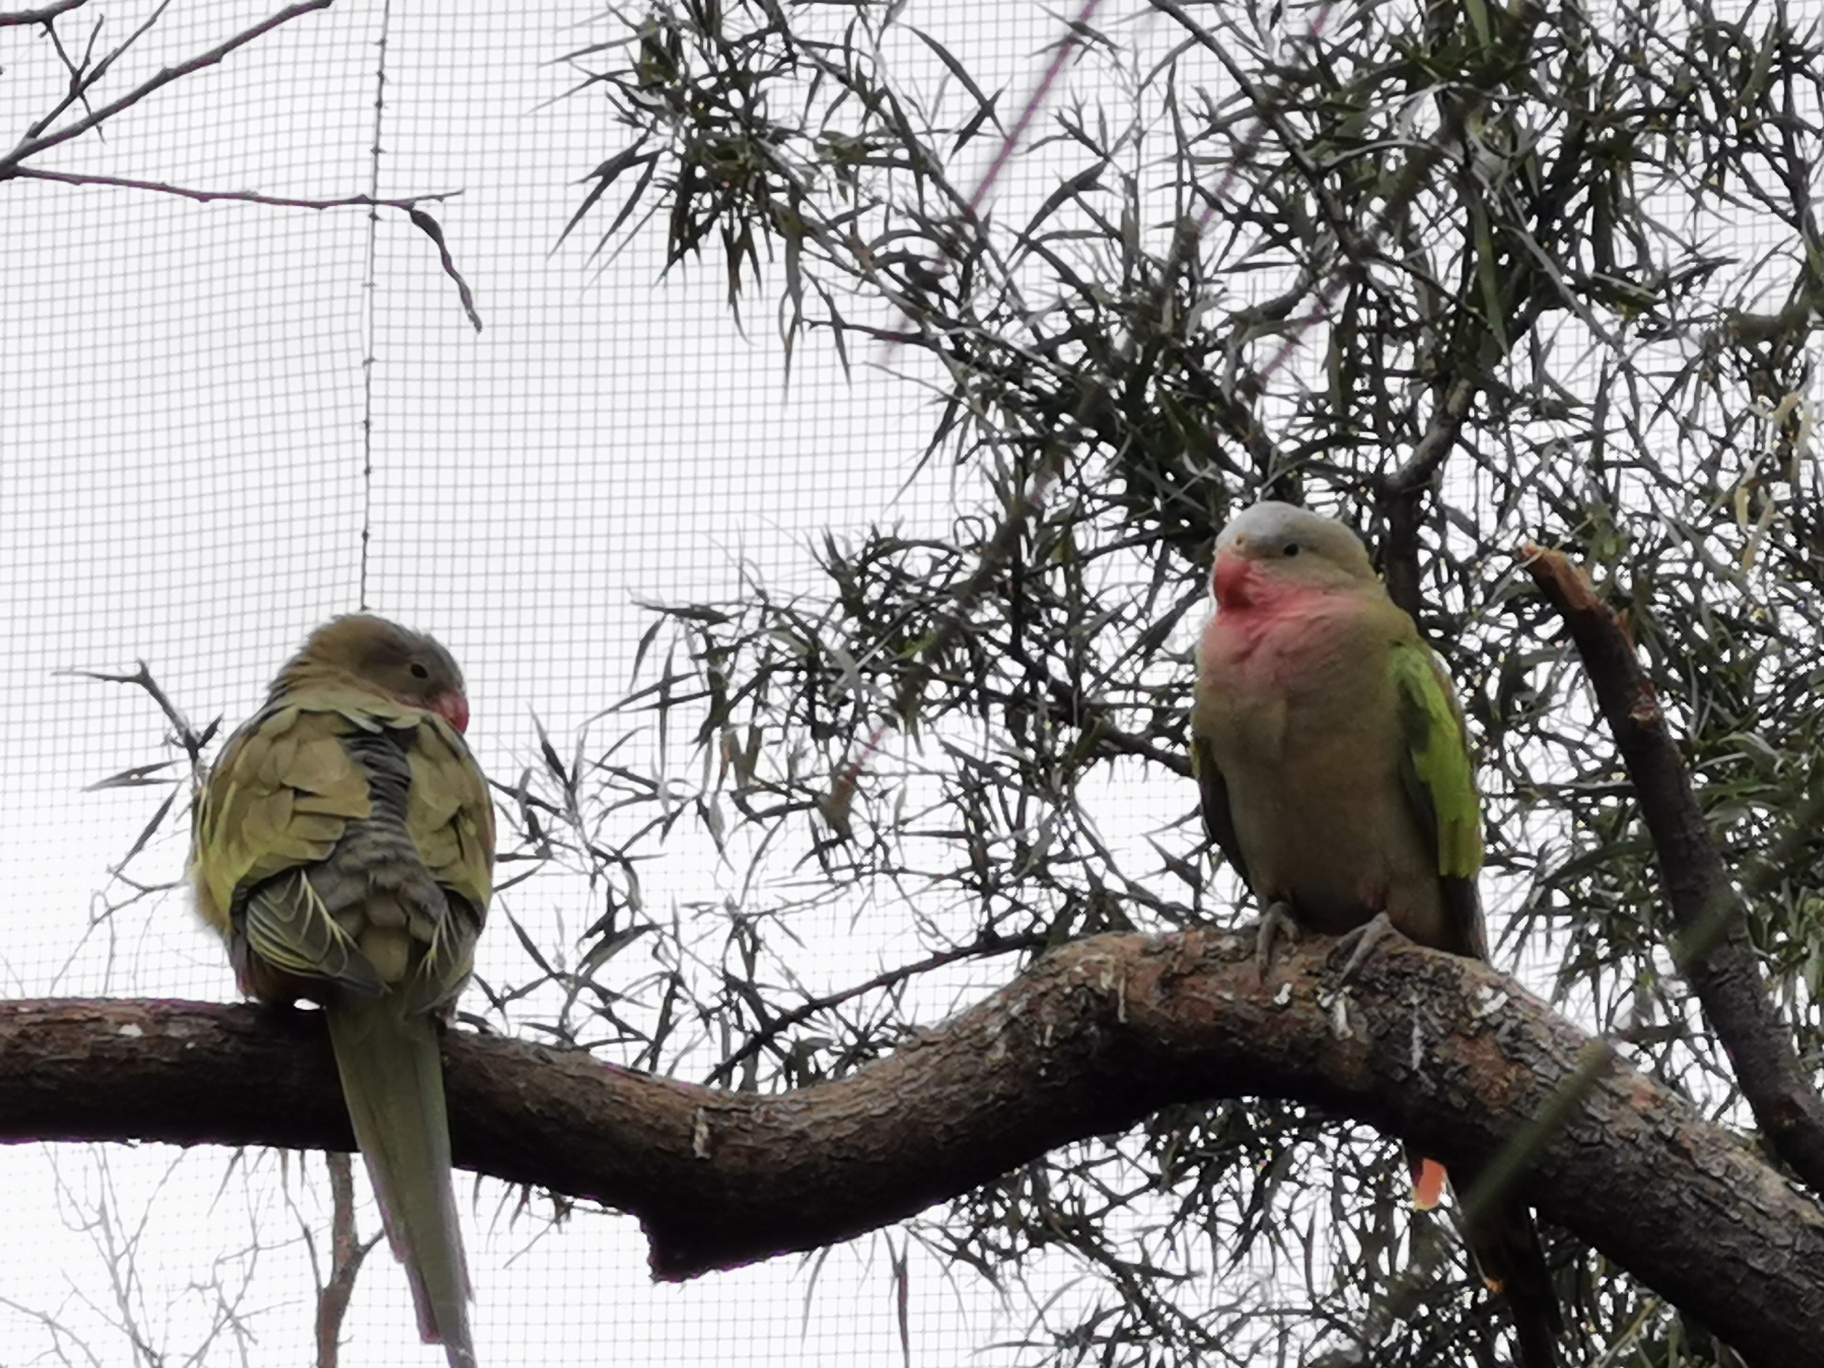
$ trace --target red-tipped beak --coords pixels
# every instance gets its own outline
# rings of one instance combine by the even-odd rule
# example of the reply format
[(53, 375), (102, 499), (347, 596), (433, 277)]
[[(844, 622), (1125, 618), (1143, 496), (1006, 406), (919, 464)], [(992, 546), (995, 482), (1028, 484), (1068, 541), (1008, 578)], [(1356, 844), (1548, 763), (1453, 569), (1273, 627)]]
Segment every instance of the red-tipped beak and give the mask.
[(1216, 557), (1212, 573), (1212, 591), (1219, 607), (1237, 607), (1246, 605), (1251, 599), (1250, 587), (1253, 576), (1252, 562), (1226, 549)]
[(433, 710), (445, 719), (460, 733), (465, 733), (469, 720), (469, 707), (465, 696), (458, 692), (449, 692), (438, 697), (433, 704)]

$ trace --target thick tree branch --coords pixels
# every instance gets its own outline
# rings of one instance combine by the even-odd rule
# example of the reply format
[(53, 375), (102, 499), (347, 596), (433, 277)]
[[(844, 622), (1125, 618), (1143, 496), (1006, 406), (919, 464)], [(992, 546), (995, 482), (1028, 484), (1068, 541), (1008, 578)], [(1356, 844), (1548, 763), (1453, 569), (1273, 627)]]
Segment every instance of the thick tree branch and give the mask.
[[(1265, 984), (1255, 974), (1252, 936), (1197, 932), (1166, 936), (1098, 935), (1061, 948), (993, 997), (884, 1060), (842, 1080), (780, 1095), (721, 1092), (624, 1071), (578, 1052), (451, 1032), (445, 1048), (456, 1157), (463, 1166), (637, 1213), (651, 1240), (654, 1272), (673, 1279), (825, 1244), (907, 1216), (1074, 1139), (1122, 1129), (1167, 1103), (1239, 1096), (1289, 1097), (1358, 1118), (1447, 1159), (1494, 1155), (1574, 1080), (1587, 1038), (1486, 965), (1413, 947), (1393, 946), (1371, 959), (1345, 995), (1331, 995), (1319, 947), (1283, 953)], [(1616, 1059), (1544, 1141), (1524, 1189), (1547, 1218), (1570, 1228), (1725, 1337), (1754, 1365), (1824, 1364), (1824, 1213), (1687, 1103)], [(324, 1034), (314, 1013), (167, 1002), (40, 1001), (0, 1005), (0, 1139), (123, 1140), (345, 1148), (351, 1143)]]
[(1728, 1054), (1742, 1090), (1773, 1149), (1815, 1193), (1824, 1193), (1824, 1105), (1764, 984), (1740, 911), (1739, 899), (1712, 838), (1653, 688), (1623, 627), (1589, 582), (1563, 555), (1527, 544), (1522, 555), (1529, 574), (1568, 626), (1632, 782), (1656, 851), (1678, 937), (1672, 952)]

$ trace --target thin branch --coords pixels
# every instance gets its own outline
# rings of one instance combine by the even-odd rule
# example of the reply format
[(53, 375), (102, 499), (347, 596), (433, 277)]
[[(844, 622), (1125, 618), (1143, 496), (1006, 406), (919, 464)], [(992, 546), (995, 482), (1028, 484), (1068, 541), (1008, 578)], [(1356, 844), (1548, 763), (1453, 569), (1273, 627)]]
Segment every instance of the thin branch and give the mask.
[(153, 676), (144, 660), (139, 660), (132, 675), (74, 669), (55, 672), (60, 676), (131, 685), (143, 689), (156, 703), (172, 727), (174, 738), (189, 759), (194, 779), (200, 780), (204, 771), (202, 760), (203, 752), (218, 729), (221, 719), (217, 718), (200, 731), (191, 724), (186, 715), (169, 697)]
[(0, 12), (0, 28), (38, 24), (48, 24), (58, 17), (86, 4), (89, 0), (54, 0), (54, 3), (35, 10)]
[(1382, 561), (1389, 597), (1417, 621), (1422, 610), (1418, 537), (1424, 500), (1457, 440), (1481, 385), (1467, 376), (1459, 376), (1443, 388), (1425, 432), (1407, 462), (1377, 485), (1377, 501), (1387, 522)]
[(1824, 1106), (1766, 989), (1741, 913), (1739, 898), (1718, 852), (1653, 688), (1621, 623), (1596, 594), (1588, 578), (1560, 554), (1529, 543), (1522, 550), (1522, 564), (1571, 633), (1630, 778), (1657, 855), (1677, 936), (1672, 946), (1675, 962), (1698, 996), (1706, 1016), (1727, 1051), (1742, 1092), (1775, 1151), (1815, 1193), (1824, 1193)]
[(964, 215), (974, 222), (1045, 102), (1100, 6), (1101, 0), (1084, 0), (1075, 19), (1068, 23), (1066, 33), (1055, 42), (1051, 59), (1017, 118), (1013, 128), (1006, 133), (976, 187), (968, 198)]
[(704, 1083), (712, 1088), (726, 1084), (739, 1066), (775, 1042), (783, 1034), (819, 1014), (868, 993), (893, 986), (911, 978), (968, 959), (1041, 948), (1046, 943), (1043, 935), (1029, 935), (1006, 938), (990, 935), (974, 943), (938, 952), (916, 962), (883, 972), (862, 983), (821, 997), (813, 998), (772, 1019), (711, 1071)]
[(362, 1263), (381, 1237), (378, 1233), (364, 1241), (358, 1239), (354, 1219), (355, 1196), (350, 1155), (343, 1151), (332, 1151), (327, 1156), (332, 1202), (331, 1275), (319, 1290), (316, 1324), (317, 1368), (338, 1368), (341, 1328)]
[(250, 191), (210, 191), (172, 185), (167, 183), (106, 175), (70, 173), (22, 166), (14, 173), (18, 178), (48, 181), (81, 186), (101, 186), (139, 190), (172, 195), (198, 202), (241, 202), (263, 206), (320, 210), (349, 207), (387, 208), (409, 213), (423, 203), (447, 201), (461, 195), (462, 191), (437, 192), (392, 199), (376, 199), (365, 194), (328, 198), (303, 198), (267, 195)]
[(93, 113), (93, 107), (88, 98), (88, 88), (107, 62), (97, 67), (94, 75), (85, 76), (94, 44), (103, 26), (98, 22), (91, 31), (88, 47), (80, 64), (73, 60), (64, 46), (62, 38), (54, 24), (45, 24), (46, 32), (70, 79), (70, 86), (65, 99), (58, 104), (52, 114), (34, 126), (40, 130), (74, 102), (81, 102), (86, 113)]
[(106, 19), (98, 20), (91, 32), (80, 70), (61, 99), (27, 127), (23, 141), (28, 142), (34, 140), (75, 104), (81, 103), (88, 114), (93, 115), (94, 109), (88, 98), (89, 93), (124, 55), (128, 52), (157, 24), (173, 0), (161, 0), (128, 36), (100, 59), (91, 65), (90, 60)]
[(25, 139), (4, 157), (0, 157), (0, 180), (16, 176), (23, 162), (50, 148), (78, 137), (174, 81), (219, 62), (239, 48), (253, 42), (286, 23), (307, 13), (328, 8), (333, 0), (298, 0), (294, 4), (230, 38), (211, 50), (164, 69), (113, 102), (61, 129)]

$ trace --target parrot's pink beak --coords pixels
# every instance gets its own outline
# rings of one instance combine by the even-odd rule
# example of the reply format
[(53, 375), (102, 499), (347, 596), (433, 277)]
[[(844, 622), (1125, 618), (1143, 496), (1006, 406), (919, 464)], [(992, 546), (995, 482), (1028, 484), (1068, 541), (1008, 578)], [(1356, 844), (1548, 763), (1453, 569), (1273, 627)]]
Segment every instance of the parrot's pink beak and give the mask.
[(1228, 608), (1246, 607), (1252, 600), (1251, 588), (1254, 577), (1252, 563), (1231, 550), (1226, 549), (1216, 557), (1211, 579), (1212, 591), (1219, 607)]
[(452, 691), (440, 695), (433, 703), (433, 710), (451, 724), (458, 733), (465, 733), (469, 720), (469, 707), (465, 696), (459, 692)]

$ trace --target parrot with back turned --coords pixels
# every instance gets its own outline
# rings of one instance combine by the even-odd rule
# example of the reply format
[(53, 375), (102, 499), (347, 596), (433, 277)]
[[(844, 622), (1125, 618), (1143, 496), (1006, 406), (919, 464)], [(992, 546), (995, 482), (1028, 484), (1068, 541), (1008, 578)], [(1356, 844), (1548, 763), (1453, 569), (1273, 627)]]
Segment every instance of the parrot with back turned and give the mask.
[[(1343, 524), (1283, 503), (1262, 502), (1233, 517), (1218, 537), (1211, 583), (1216, 609), (1200, 640), (1191, 728), (1192, 756), (1207, 832), (1266, 908), (1259, 951), (1264, 968), (1278, 923), (1354, 941), (1347, 976), (1378, 939), (1395, 931), (1424, 946), (1487, 960), (1476, 876), (1482, 861), (1480, 808), (1460, 710), (1440, 664), (1407, 614), (1390, 600), (1359, 538)], [(1533, 1219), (1525, 1202), (1510, 1194), (1468, 1228), (1466, 1238), (1486, 1281), (1505, 1296), (1513, 1312), (1524, 1368), (1553, 1368), (1562, 1323)], [(1434, 1160), (1410, 1157), (1417, 1205), (1423, 1210), (1439, 1200), (1446, 1173)]]
[(450, 1368), (474, 1368), (467, 1310), (470, 1291), (454, 1194), (437, 1028), (468, 978), (491, 891), (494, 829), (487, 784), (463, 740), (469, 713), (461, 671), (437, 641), (377, 617), (353, 614), (321, 626), (277, 675), (264, 707), (231, 737), (196, 799), (189, 876), (201, 915), (224, 937), (241, 990), (271, 1004), (308, 999), (322, 1004), (353, 1130), (368, 1167), (391, 1246), (408, 1275), (423, 1339), (443, 1345)]

